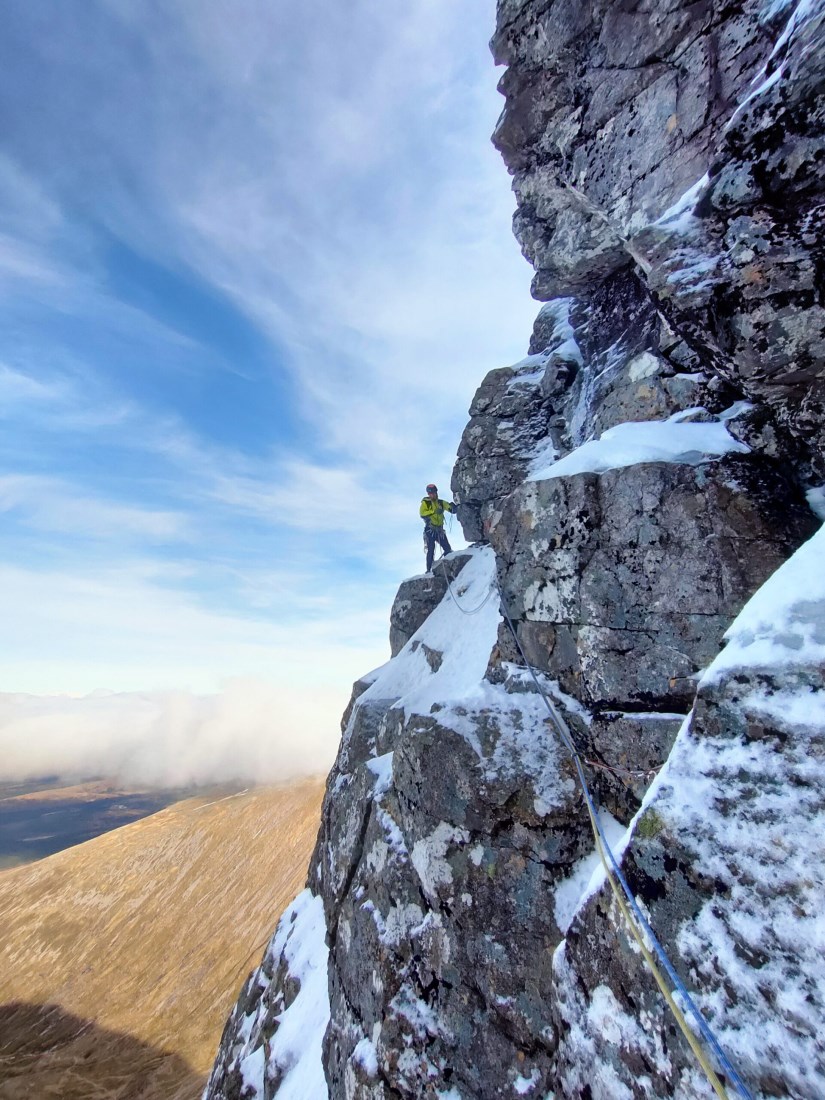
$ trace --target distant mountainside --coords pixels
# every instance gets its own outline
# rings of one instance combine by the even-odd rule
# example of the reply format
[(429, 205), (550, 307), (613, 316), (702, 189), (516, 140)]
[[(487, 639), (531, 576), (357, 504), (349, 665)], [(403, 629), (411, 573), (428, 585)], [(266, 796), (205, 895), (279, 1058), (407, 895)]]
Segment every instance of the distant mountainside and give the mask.
[(260, 788), (218, 799), (194, 798), (35, 863), (0, 872), (0, 1099), (7, 1100), (106, 1098), (110, 1100), (191, 1100), (200, 1095), (228, 1011), (249, 968), (267, 937), (273, 911), (280, 911), (301, 887), (317, 830), (323, 785), (315, 778), (284, 786)]
[(443, 572), (404, 581), (390, 615), (393, 659), (356, 682), (304, 892), (292, 903), (232, 1014), (207, 1090), (208, 1100), (691, 1100), (825, 1097), (825, 973), (822, 914), (825, 895), (825, 369), (825, 0), (498, 0), (493, 49), (506, 102), (493, 139), (514, 179), (516, 236), (535, 269), (533, 293), (542, 302), (524, 361), (489, 372), (472, 400), (451, 483), (470, 550), (447, 558)]
[(157, 812), (170, 805), (190, 797), (233, 793), (243, 788), (241, 784), (221, 787), (160, 789), (128, 787), (113, 781), (101, 779), (68, 784), (54, 777), (20, 783), (0, 783), (0, 870), (45, 857)]

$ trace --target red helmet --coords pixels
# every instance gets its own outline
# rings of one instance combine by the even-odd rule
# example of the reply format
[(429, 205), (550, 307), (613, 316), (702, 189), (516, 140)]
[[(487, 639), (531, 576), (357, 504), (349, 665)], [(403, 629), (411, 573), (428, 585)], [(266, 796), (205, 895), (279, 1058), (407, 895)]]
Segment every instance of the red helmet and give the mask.
[(433, 492), (438, 493), (437, 486), (431, 483), (427, 485), (426, 489), (427, 495)]

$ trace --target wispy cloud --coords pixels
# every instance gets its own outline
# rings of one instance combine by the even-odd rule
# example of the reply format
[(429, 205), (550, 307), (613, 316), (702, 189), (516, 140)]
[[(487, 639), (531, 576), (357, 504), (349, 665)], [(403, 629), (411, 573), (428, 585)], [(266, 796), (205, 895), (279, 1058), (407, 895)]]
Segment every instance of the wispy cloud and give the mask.
[[(7, 624), (10, 654), (4, 665), (7, 676), (23, 690), (34, 690), (44, 671), (38, 660), (51, 667), (50, 691), (82, 693), (106, 686), (114, 674), (125, 690), (161, 690), (180, 686), (210, 692), (230, 678), (248, 675), (270, 682), (304, 684), (330, 676), (345, 686), (359, 674), (359, 660), (369, 664), (377, 627), (384, 628), (384, 608), (379, 613), (355, 586), (341, 585), (332, 615), (327, 615), (312, 584), (293, 592), (282, 606), (247, 611), (236, 605), (220, 608), (210, 592), (201, 593), (196, 564), (183, 561), (164, 566), (144, 559), (122, 559), (116, 565), (78, 570), (5, 566), (0, 569), (0, 613)], [(250, 580), (258, 571), (247, 571)]]
[(62, 383), (56, 383), (36, 378), (4, 365), (0, 363), (0, 405), (7, 413), (12, 405), (35, 404), (39, 406), (62, 403), (65, 396), (65, 388)]
[(191, 536), (185, 516), (171, 511), (126, 506), (121, 503), (76, 494), (70, 485), (57, 479), (32, 476), (0, 476), (0, 514), (16, 512), (18, 522), (36, 531), (59, 535), (66, 534), (87, 535), (96, 539), (126, 539), (137, 537), (142, 540), (168, 542), (185, 540)]
[[(221, 703), (152, 701), (157, 729), (184, 711), (183, 727), (229, 728), (232, 715), (277, 742), (299, 727), (332, 746), (350, 680), (385, 657), (388, 607), (399, 579), (422, 568), (417, 502), (430, 479), (448, 489), (450, 467), (472, 393), (487, 370), (521, 358), (533, 315), (527, 269), (512, 238), (507, 175), (487, 141), (500, 107), (486, 44), (494, 23), (494, 0), (355, 0), (349, 5), (183, 0), (90, 0), (78, 7), (53, 6), (48, 27), (24, 4), (8, 14), (0, 47), (0, 96), (13, 105), (0, 161), (0, 414), (0, 497), (9, 535), (0, 562), (7, 653), (6, 684), (23, 692), (117, 690), (215, 692), (229, 678), (249, 678), (279, 693), (281, 720), (267, 725), (265, 694), (250, 689), (258, 717), (228, 688)], [(23, 736), (13, 712), (56, 730), (61, 721), (107, 726), (90, 703), (63, 709), (8, 703), (6, 729)], [(151, 723), (134, 700), (117, 703), (120, 722), (144, 736)], [(291, 712), (295, 684), (309, 684), (300, 712)]]

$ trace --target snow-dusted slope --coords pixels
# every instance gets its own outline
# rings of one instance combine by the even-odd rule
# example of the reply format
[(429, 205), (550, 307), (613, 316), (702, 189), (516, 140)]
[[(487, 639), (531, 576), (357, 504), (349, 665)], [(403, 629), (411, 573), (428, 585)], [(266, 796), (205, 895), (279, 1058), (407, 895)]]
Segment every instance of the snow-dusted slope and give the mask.
[(249, 1100), (277, 1094), (283, 1100), (327, 1100), (328, 1094), (322, 1063), (322, 1044), (330, 1016), (324, 915), (321, 900), (305, 889), (284, 913), (260, 965), (247, 980), (226, 1030), (231, 1034), (231, 1044), (226, 1051), (226, 1060), (230, 1062), (228, 1075), (223, 1064), (216, 1065), (205, 1092), (242, 1096)]

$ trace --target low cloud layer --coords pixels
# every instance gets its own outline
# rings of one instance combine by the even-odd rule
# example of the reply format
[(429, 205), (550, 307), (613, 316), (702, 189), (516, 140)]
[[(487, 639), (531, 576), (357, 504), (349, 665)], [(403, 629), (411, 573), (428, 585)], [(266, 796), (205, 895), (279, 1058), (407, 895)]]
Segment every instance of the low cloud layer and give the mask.
[[(256, 680), (235, 680), (219, 694), (199, 696), (188, 692), (128, 693), (96, 693), (82, 697), (0, 694), (0, 780), (21, 781), (51, 775), (73, 780), (105, 776), (139, 786), (170, 787), (230, 781), (266, 783), (327, 771), (333, 759), (337, 731), (307, 721), (307, 700)], [(340, 699), (314, 693), (312, 711), (337, 709)]]
[[(495, 0), (359, 0), (308, 6), (222, 0), (89, 0), (80, 5), (13, 6), (0, 35), (0, 100), (22, 106), (8, 113), (0, 155), (0, 501), (0, 618), (4, 697), (0, 697), (0, 776), (119, 774), (138, 783), (282, 779), (329, 766), (352, 680), (386, 659), (389, 609), (400, 581), (424, 567), (418, 507), (428, 481), (445, 492), (472, 394), (488, 370), (522, 358), (536, 308), (529, 296), (530, 271), (510, 233), (513, 202), (506, 171), (488, 141), (502, 104), (487, 43), (495, 23)], [(463, 541), (457, 523), (449, 538), (456, 549)]]

